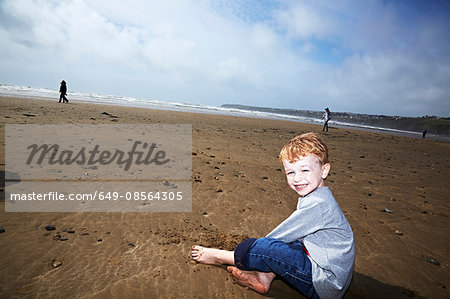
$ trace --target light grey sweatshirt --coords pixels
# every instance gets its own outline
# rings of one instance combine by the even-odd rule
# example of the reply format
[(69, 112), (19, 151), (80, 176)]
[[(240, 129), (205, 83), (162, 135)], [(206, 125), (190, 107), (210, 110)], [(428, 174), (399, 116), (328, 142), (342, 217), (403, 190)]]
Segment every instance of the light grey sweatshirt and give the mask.
[(352, 277), (355, 258), (355, 248), (352, 229), (328, 187), (320, 187), (306, 196), (298, 199), (297, 209), (284, 221), (265, 237), (275, 238), (287, 243), (297, 240), (302, 242), (308, 251), (312, 266), (312, 280), (315, 289), (320, 298), (339, 298), (343, 296), (349, 285)]

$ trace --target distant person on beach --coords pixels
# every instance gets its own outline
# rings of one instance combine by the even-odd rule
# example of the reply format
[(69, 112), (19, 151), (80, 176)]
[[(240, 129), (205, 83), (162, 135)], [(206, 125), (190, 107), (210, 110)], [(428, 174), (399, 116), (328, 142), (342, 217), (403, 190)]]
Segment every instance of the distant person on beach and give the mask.
[(427, 133), (427, 130), (424, 130), (422, 134), (422, 137), (424, 140)]
[[(261, 293), (267, 293), (274, 278), (278, 277), (283, 279), (294, 288), (309, 298), (341, 298), (349, 287), (352, 277), (355, 258), (355, 247), (352, 229), (333, 196), (329, 188), (325, 186), (325, 180), (330, 170), (327, 147), (316, 133), (306, 133), (292, 139), (283, 147), (280, 153), (280, 159), (284, 167), (289, 187), (295, 191), (299, 196), (296, 210), (265, 237), (257, 239), (253, 238), (247, 239), (237, 245), (234, 251), (229, 251), (193, 245), (191, 251), (192, 258), (199, 263), (215, 265), (231, 265), (226, 268), (235, 281), (240, 284)], [(264, 224), (263, 218), (260, 224)]]
[(331, 113), (329, 109), (330, 108), (325, 108), (325, 111), (322, 117), (322, 118), (324, 121), (324, 125), (322, 131), (323, 133), (324, 131), (328, 132), (328, 121), (332, 118)]
[(59, 93), (60, 91), (60, 97), (58, 103), (61, 103), (61, 100), (63, 100), (63, 103), (67, 103), (69, 102), (66, 96), (67, 94), (67, 86), (65, 81), (63, 79), (62, 82), (60, 84), (60, 88)]

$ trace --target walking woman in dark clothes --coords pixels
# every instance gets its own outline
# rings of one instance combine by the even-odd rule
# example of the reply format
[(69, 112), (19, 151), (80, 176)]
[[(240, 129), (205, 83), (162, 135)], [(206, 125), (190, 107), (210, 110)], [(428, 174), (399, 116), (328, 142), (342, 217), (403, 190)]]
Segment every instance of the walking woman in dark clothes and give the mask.
[(67, 94), (67, 88), (66, 83), (63, 79), (60, 86), (60, 91), (59, 89), (60, 95), (59, 102), (57, 103), (61, 103), (61, 100), (63, 100), (63, 103), (67, 103), (69, 102), (66, 96)]

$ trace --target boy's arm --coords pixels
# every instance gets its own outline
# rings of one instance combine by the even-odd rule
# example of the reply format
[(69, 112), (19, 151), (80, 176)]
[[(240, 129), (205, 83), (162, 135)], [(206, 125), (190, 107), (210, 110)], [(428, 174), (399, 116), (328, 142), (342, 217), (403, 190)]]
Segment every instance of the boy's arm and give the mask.
[(295, 211), (285, 220), (280, 224), (265, 237), (275, 238), (287, 243), (289, 243), (301, 239), (307, 235), (311, 234), (322, 228), (323, 228), (323, 214), (322, 208), (319, 202), (314, 201), (307, 206)]

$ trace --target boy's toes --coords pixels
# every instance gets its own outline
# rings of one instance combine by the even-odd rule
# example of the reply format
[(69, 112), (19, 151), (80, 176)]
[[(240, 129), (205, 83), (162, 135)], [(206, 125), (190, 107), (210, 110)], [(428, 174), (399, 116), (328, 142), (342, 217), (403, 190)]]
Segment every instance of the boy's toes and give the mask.
[(201, 247), (197, 246), (193, 245), (195, 246), (192, 246), (192, 248), (191, 255), (194, 260), (197, 261), (202, 257), (203, 252)]

